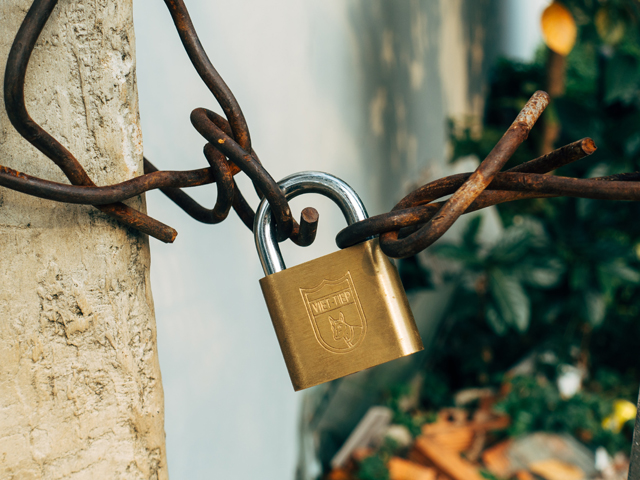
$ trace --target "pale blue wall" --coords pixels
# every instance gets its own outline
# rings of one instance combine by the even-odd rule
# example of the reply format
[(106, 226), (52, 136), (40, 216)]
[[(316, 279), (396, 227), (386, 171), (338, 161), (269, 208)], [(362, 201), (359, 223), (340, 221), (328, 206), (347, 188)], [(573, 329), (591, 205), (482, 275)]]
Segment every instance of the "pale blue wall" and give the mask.
[(539, 46), (541, 41), (541, 30), (540, 21), (541, 15), (544, 10), (551, 2), (551, 0), (502, 0), (503, 4), (503, 35), (504, 41), (501, 42), (501, 53), (509, 58), (516, 59), (523, 61), (528, 61), (532, 60), (536, 50)]
[[(297, 451), (297, 427), (299, 394), (294, 394), (257, 281), (262, 275), (251, 234), (233, 212), (225, 223), (211, 227), (194, 222), (157, 192), (147, 194), (149, 213), (180, 231), (175, 244), (166, 246), (152, 239), (152, 282), (158, 328), (159, 353), (165, 391), (167, 447), (170, 476), (175, 479), (293, 479)], [(213, 62), (242, 104), (252, 133), (254, 147), (276, 180), (296, 171), (315, 169), (330, 171), (346, 180), (360, 192), (372, 211), (375, 204), (367, 172), (369, 160), (362, 153), (363, 106), (358, 101), (360, 76), (348, 2), (336, 1), (186, 1), (201, 39)], [(189, 63), (162, 1), (135, 0), (139, 92), (145, 153), (160, 169), (200, 168), (207, 165), (201, 151), (205, 142), (188, 122), (191, 109), (202, 106), (221, 112)], [(304, 202), (318, 206), (321, 215), (319, 241), (307, 250), (289, 247), (284, 252), (290, 265), (335, 250), (334, 237), (343, 223), (337, 210), (322, 199), (307, 198), (292, 204), (297, 213)], [(213, 206), (214, 186), (193, 191), (194, 196)], [(248, 199), (256, 207), (257, 199), (243, 178), (239, 180)]]

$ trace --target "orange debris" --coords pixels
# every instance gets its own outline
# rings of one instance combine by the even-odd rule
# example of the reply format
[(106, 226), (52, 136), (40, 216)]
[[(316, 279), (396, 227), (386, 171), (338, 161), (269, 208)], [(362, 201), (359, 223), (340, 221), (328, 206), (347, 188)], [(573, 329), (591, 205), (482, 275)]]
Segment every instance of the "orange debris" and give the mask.
[(434, 469), (425, 467), (416, 463), (396, 457), (392, 457), (387, 464), (391, 480), (436, 480), (436, 472)]

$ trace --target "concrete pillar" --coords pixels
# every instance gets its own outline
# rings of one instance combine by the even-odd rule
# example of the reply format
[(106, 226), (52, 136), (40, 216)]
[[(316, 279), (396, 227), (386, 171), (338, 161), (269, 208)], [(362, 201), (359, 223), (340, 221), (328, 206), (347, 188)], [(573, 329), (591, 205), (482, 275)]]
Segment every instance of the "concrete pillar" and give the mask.
[[(0, 478), (7, 479), (162, 479), (167, 478), (165, 449), (163, 394), (156, 345), (156, 331), (149, 277), (148, 238), (115, 222), (93, 207), (61, 204), (0, 188)], [(132, 5), (130, 0), (64, 0), (56, 7), (37, 44), (26, 75), (26, 103), (31, 116), (76, 156), (98, 186), (122, 181), (142, 174), (142, 145), (138, 114)], [(3, 103), (0, 107), (0, 164), (50, 180), (67, 182), (55, 165), (19, 136), (8, 120)], [(13, 39), (31, 3), (27, 0), (0, 0), (0, 64), (2, 72)], [(137, 209), (146, 209), (143, 196), (126, 203)]]

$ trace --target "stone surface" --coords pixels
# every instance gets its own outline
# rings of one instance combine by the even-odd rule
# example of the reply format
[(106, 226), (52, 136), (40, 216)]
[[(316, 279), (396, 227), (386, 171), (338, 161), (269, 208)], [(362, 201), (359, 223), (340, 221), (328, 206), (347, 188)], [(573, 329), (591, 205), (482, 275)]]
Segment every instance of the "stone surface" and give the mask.
[[(0, 479), (167, 479), (163, 395), (156, 345), (156, 331), (149, 277), (149, 239), (116, 223), (93, 207), (59, 204), (0, 188)], [(58, 4), (37, 44), (27, 72), (26, 89), (27, 108), (35, 120), (74, 153), (94, 181), (101, 186), (133, 177), (142, 173), (142, 143), (139, 123), (131, 0), (69, 0)], [(57, 167), (18, 135), (10, 123), (0, 99), (0, 164), (44, 178), (67, 182)], [(11, 42), (31, 2), (27, 0), (0, 0), (0, 66), (2, 73)], [(135, 208), (145, 209), (143, 197), (126, 202)]]

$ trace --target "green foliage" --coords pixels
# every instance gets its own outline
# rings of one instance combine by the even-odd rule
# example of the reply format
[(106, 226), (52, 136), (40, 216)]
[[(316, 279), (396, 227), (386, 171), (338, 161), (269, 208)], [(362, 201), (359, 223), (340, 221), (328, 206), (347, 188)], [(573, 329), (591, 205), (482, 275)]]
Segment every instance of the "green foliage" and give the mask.
[[(458, 242), (433, 246), (430, 252), (453, 263), (447, 278), (457, 286), (440, 334), (442, 338), (432, 350), (427, 369), (438, 374), (438, 395), (423, 395), (423, 408), (439, 408), (458, 388), (500, 385), (506, 371), (532, 351), (551, 351), (556, 359), (554, 365), (538, 366), (538, 377), (517, 377), (501, 408), (513, 416), (512, 435), (538, 430), (569, 431), (591, 445), (603, 445), (611, 452), (628, 449), (630, 428), (617, 435), (600, 425), (617, 397), (635, 402), (640, 374), (640, 358), (637, 347), (640, 336), (640, 202), (612, 202), (570, 198), (530, 199), (497, 206), (504, 228), (497, 241), (489, 245), (479, 237), (480, 217), (472, 219)], [(529, 137), (508, 163), (507, 168), (539, 156), (545, 124), (558, 126), (557, 147), (589, 136), (599, 148), (594, 155), (560, 169), (558, 175), (583, 178), (640, 170), (640, 3), (636, 0), (564, 0), (579, 25), (578, 43), (566, 59), (565, 95), (555, 99)], [(469, 154), (484, 159), (534, 91), (546, 88), (548, 50), (544, 49), (530, 65), (501, 59), (495, 67), (481, 129), (477, 118), (450, 121), (454, 161)], [(569, 400), (561, 398), (556, 385), (554, 367), (564, 363), (588, 367), (588, 376), (583, 391)], [(421, 289), (433, 284), (430, 272), (414, 260), (404, 280), (415, 279)]]
[(510, 381), (511, 391), (497, 407), (498, 410), (511, 415), (512, 421), (508, 434), (515, 436), (536, 431), (547, 431), (571, 433), (589, 444), (602, 445), (612, 454), (628, 448), (628, 441), (625, 435), (613, 432), (602, 427), (602, 421), (613, 412), (613, 397), (600, 394), (587, 392), (579, 393), (568, 399), (563, 399), (555, 386), (544, 377), (528, 377), (520, 376)]
[(421, 420), (417, 418), (405, 409), (401, 405), (404, 398), (411, 394), (410, 389), (412, 388), (407, 384), (399, 384), (390, 389), (390, 395), (386, 405), (393, 411), (392, 422), (395, 424), (405, 426), (414, 438), (420, 434)]
[(387, 464), (391, 457), (395, 455), (399, 452), (399, 448), (396, 442), (391, 439), (387, 438), (379, 450), (375, 454), (365, 458), (360, 463), (357, 473), (357, 478), (360, 480), (389, 480), (389, 472), (387, 466)]
[[(488, 250), (477, 244), (478, 220), (474, 220), (459, 244), (439, 247), (437, 253), (460, 262), (462, 269), (461, 278), (465, 298), (475, 291), (478, 299), (464, 298), (476, 306), (495, 332), (501, 336), (510, 328), (526, 333), (530, 322), (587, 324), (597, 328), (607, 319), (614, 319), (619, 312), (618, 296), (622, 290), (635, 290), (640, 283), (640, 222), (633, 221), (640, 213), (639, 203), (615, 203), (582, 199), (560, 198), (514, 202), (497, 207), (507, 228), (502, 239)], [(639, 3), (635, 0), (600, 1), (574, 0), (565, 3), (572, 11), (580, 26), (579, 42), (567, 58), (566, 94), (553, 102), (543, 121), (559, 123), (561, 131), (557, 144), (565, 144), (590, 135), (597, 142), (598, 150), (593, 156), (561, 169), (561, 174), (579, 177), (603, 175), (640, 169), (640, 64)], [(515, 117), (519, 109), (534, 91), (545, 87), (545, 55), (540, 55), (536, 63), (524, 64), (502, 60), (496, 67), (487, 105), (482, 134), (473, 136), (471, 127), (451, 124), (455, 159), (472, 153), (483, 159)], [(522, 145), (509, 164), (517, 164), (535, 157), (539, 142), (534, 128), (530, 141)], [(618, 40), (615, 32), (621, 29), (627, 33)]]
[(499, 240), (488, 247), (479, 243), (478, 233), (481, 217), (476, 217), (470, 221), (459, 244), (447, 244), (434, 247), (433, 251), (436, 255), (459, 262), (462, 267), (453, 279), (459, 283), (455, 301), (455, 305), (465, 305), (476, 310), (477, 314), (485, 318), (495, 333), (503, 336), (510, 327), (522, 333), (528, 330), (531, 314), (531, 298), (527, 290), (546, 290), (557, 286), (563, 277), (566, 267), (550, 246), (547, 235), (538, 221), (531, 219), (521, 219), (517, 224), (506, 228)]
[(497, 477), (488, 471), (484, 470), (480, 470), (480, 475), (484, 478), (488, 480), (502, 480), (498, 477)]
[[(430, 409), (437, 410), (452, 405), (453, 401), (447, 380), (441, 372), (434, 372), (427, 375), (422, 386), (420, 398), (421, 397), (423, 403), (427, 405)], [(435, 417), (430, 419), (429, 423), (435, 421)]]
[(602, 0), (598, 1), (588, 0), (563, 0), (564, 4), (571, 10), (581, 28), (579, 32), (579, 42), (583, 44), (624, 48), (632, 48), (640, 44), (637, 28), (640, 15), (640, 5), (637, 0)]
[(389, 472), (386, 466), (386, 460), (379, 454), (377, 454), (366, 458), (362, 461), (358, 470), (357, 478), (360, 480), (389, 480)]

